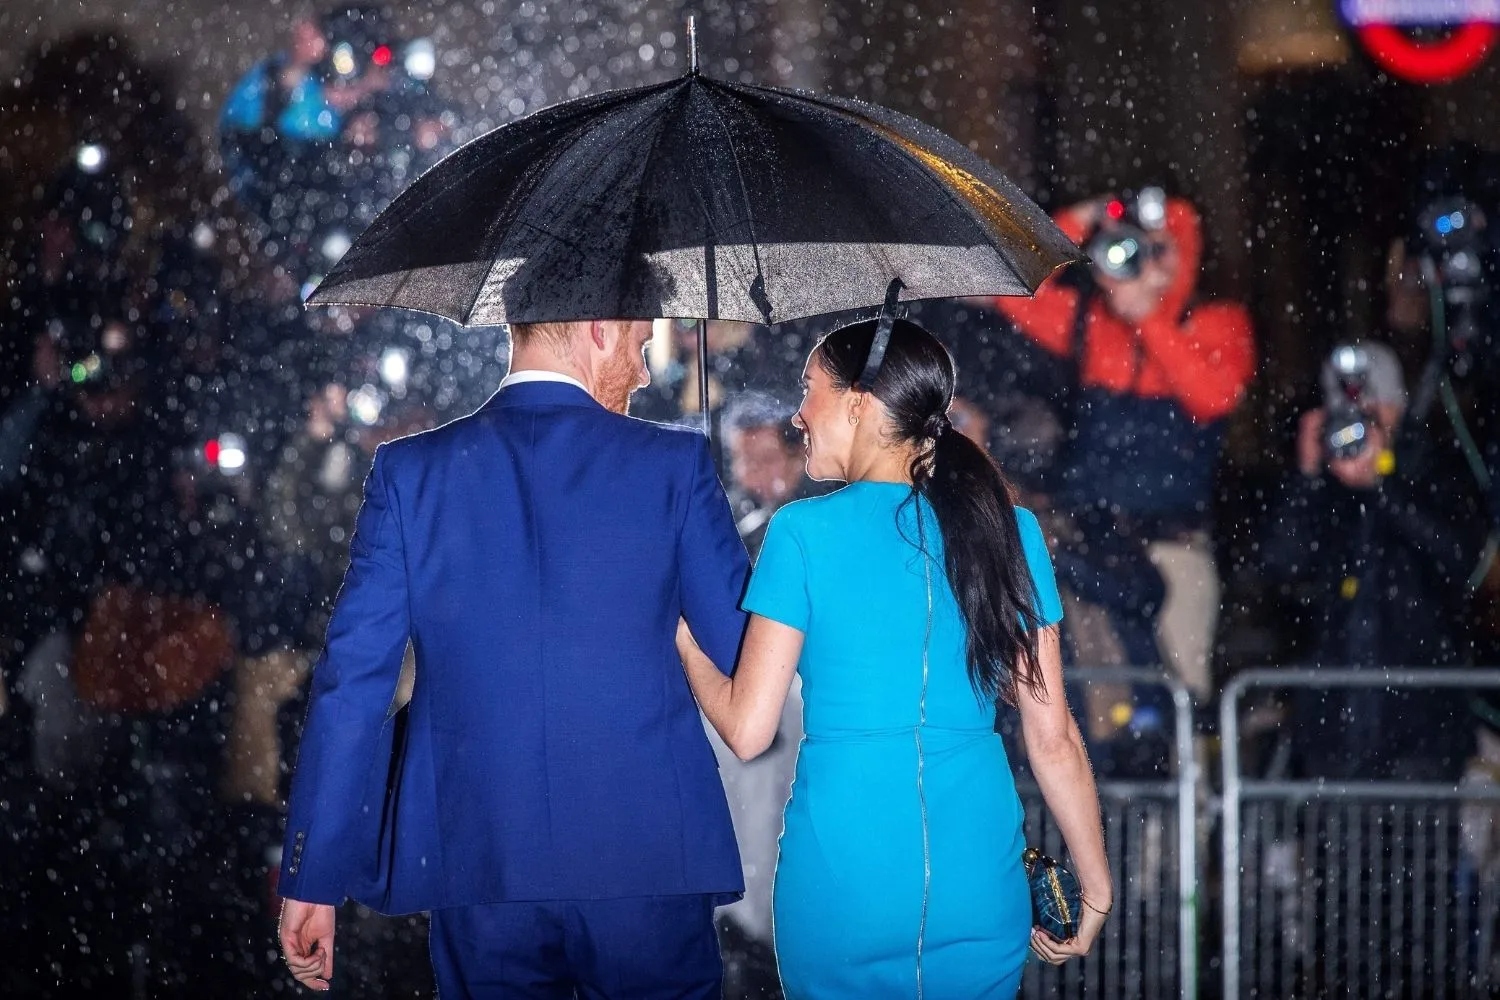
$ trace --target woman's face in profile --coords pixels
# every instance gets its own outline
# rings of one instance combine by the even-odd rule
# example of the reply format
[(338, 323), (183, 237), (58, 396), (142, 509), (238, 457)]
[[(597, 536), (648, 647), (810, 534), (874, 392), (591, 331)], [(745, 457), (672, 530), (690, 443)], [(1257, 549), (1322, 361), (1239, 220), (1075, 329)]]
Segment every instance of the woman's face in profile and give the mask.
[(815, 350), (806, 363), (802, 377), (803, 401), (792, 422), (803, 434), (806, 445), (806, 468), (808, 476), (815, 480), (847, 480), (846, 470), (854, 438), (855, 425), (850, 422), (850, 393), (836, 388), (818, 360), (819, 354)]

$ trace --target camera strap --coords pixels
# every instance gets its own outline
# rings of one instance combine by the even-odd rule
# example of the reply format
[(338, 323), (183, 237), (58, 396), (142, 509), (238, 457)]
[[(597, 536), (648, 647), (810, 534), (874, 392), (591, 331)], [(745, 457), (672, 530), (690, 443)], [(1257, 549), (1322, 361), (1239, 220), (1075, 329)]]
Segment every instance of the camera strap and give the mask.
[(1089, 313), (1097, 295), (1098, 287), (1092, 277), (1086, 275), (1079, 290), (1070, 333), (1068, 363), (1071, 368), (1066, 393), (1058, 413), (1064, 427), (1072, 426), (1077, 407), (1077, 397), (1083, 388), (1083, 382)]

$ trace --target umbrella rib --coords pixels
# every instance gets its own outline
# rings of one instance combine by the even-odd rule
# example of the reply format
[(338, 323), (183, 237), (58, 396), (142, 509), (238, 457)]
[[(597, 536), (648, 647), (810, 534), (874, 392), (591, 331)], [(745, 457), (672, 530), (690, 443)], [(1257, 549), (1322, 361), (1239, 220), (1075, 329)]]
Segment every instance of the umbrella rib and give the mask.
[(709, 98), (708, 103), (723, 131), (735, 166), (737, 178), (745, 207), (751, 247), (757, 275), (763, 276), (762, 264), (760, 259), (758, 241), (755, 232), (754, 215), (733, 134), (723, 120), (722, 113), (713, 100)]
[(577, 240), (569, 239), (547, 227), (528, 221), (523, 220), (518, 223), (526, 228), (549, 237), (561, 244), (574, 249), (581, 249), (581, 245)]
[[(882, 138), (888, 148), (892, 147), (904, 157), (918, 167), (922, 176), (939, 189), (946, 200), (963, 208), (965, 214), (993, 232), (992, 240), (1004, 240), (1005, 236), (995, 224), (954, 192), (949, 184), (939, 177), (931, 164), (913, 150), (920, 150), (970, 178), (971, 182), (983, 187), (998, 202), (1009, 205), (1008, 199), (984, 181), (938, 154), (923, 149), (921, 145), (894, 128), (854, 109), (810, 93), (782, 91), (748, 84), (747, 89), (771, 93), (781, 97), (791, 97)], [(1029, 238), (1024, 227), (1013, 219), (1003, 218), (1001, 222), (1016, 231), (1011, 235)], [(1007, 260), (1007, 265), (1014, 269), (1014, 265)]]
[[(647, 150), (640, 171), (640, 179), (636, 190), (645, 190), (647, 181), (658, 162), (658, 151), (666, 135), (670, 114), (663, 113), (657, 116), (655, 133)], [(633, 236), (640, 229), (642, 208), (641, 201), (637, 197), (634, 208), (631, 230)], [(684, 90), (678, 100), (685, 100), (686, 91)]]

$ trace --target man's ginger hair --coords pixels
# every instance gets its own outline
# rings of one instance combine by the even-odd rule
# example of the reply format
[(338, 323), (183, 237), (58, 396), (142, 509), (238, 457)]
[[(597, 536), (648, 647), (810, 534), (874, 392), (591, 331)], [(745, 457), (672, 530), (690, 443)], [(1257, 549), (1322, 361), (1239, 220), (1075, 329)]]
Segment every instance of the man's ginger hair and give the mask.
[(545, 344), (554, 348), (565, 348), (571, 340), (570, 323), (560, 321), (535, 323), (518, 323), (508, 324), (513, 343), (517, 345)]

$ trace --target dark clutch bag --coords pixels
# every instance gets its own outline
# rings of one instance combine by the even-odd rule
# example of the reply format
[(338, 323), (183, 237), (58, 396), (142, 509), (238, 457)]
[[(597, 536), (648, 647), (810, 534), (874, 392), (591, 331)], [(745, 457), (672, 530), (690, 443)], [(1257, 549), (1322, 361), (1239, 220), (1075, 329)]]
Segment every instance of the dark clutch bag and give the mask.
[(1022, 860), (1031, 895), (1034, 925), (1041, 928), (1058, 941), (1066, 941), (1077, 935), (1083, 904), (1081, 888), (1075, 875), (1063, 865), (1033, 848), (1023, 850)]

